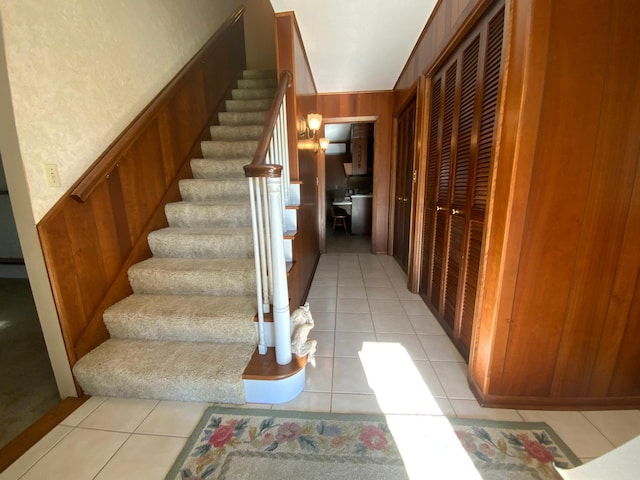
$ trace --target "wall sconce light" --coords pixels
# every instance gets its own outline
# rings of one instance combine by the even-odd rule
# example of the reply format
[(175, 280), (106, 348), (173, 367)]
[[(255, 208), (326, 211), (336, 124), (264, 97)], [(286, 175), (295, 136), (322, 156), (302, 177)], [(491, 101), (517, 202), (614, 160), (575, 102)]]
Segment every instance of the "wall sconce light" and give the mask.
[(319, 139), (319, 143), (320, 149), (324, 152), (326, 151), (330, 143), (330, 141), (328, 138), (324, 138), (324, 137)]
[(300, 133), (300, 137), (309, 139), (314, 138), (316, 133), (319, 129), (321, 125), (322, 121), (322, 114), (307, 114), (306, 125), (304, 121), (301, 122), (303, 128), (302, 128)]

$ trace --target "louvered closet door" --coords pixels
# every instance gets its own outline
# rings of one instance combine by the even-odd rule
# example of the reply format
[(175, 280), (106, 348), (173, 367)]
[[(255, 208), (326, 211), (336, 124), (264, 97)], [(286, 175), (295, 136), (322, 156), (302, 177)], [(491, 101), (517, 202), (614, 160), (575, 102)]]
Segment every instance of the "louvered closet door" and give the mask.
[(501, 63), (504, 8), (496, 5), (492, 10), (466, 38), (445, 64), (432, 78), (428, 147), (422, 275), (420, 292), (463, 354), (468, 355), (470, 345), (478, 277), (493, 144)]
[(458, 338), (467, 351), (470, 347), (479, 272), (482, 241), (486, 210), (488, 202), (490, 172), (495, 140), (497, 107), (499, 84), (502, 67), (502, 51), (504, 20), (504, 8), (500, 8), (483, 27), (480, 39), (483, 52), (481, 75), (482, 88), (481, 93), (480, 123), (475, 144), (475, 158), (473, 162), (473, 173), (471, 177), (467, 229), (465, 272), (462, 282), (462, 292), (459, 319)]
[(441, 147), (442, 115), (442, 77), (438, 76), (432, 79), (431, 85), (428, 134), (428, 160), (426, 174), (426, 192), (424, 204), (424, 213), (422, 259), (420, 282), (420, 294), (429, 304), (432, 291), (434, 238), (434, 232), (439, 164)]
[(472, 136), (477, 118), (476, 111), (476, 91), (478, 83), (479, 55), (480, 36), (476, 35), (462, 52), (459, 64), (460, 68), (458, 89), (459, 103), (457, 110), (456, 150), (453, 163), (450, 196), (448, 251), (446, 272), (445, 289), (444, 316), (446, 323), (454, 329), (454, 337), (458, 337), (460, 333), (460, 324), (457, 320), (459, 309), (459, 294), (464, 285), (461, 281), (464, 275), (464, 262), (465, 234), (467, 230), (469, 195), (469, 182), (472, 171)]
[[(432, 305), (441, 315), (443, 311), (443, 296), (445, 292), (443, 281), (445, 273), (447, 252), (447, 240), (449, 229), (449, 191), (452, 156), (452, 141), (454, 137), (454, 126), (456, 95), (457, 61), (453, 61), (446, 70), (441, 82), (442, 88), (441, 95), (443, 99), (442, 112), (442, 124), (440, 156), (437, 175), (435, 208), (433, 224), (433, 233), (432, 272), (430, 282), (429, 298)], [(450, 328), (454, 325), (450, 324)]]

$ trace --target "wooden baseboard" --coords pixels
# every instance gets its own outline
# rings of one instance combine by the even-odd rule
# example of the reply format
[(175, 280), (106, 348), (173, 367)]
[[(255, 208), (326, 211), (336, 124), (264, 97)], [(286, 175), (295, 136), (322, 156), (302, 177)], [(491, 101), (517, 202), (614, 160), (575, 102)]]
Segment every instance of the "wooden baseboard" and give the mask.
[(6, 469), (54, 428), (63, 420), (84, 403), (90, 396), (77, 397), (70, 397), (66, 398), (50, 410), (38, 420), (6, 445), (0, 449), (0, 473)]

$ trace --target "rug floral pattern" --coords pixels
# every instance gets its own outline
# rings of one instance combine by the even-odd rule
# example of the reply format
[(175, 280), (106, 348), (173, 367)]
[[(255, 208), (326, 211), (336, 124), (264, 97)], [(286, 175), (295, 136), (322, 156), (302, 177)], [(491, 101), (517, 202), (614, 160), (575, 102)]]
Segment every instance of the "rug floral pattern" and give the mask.
[[(565, 452), (550, 437), (549, 433), (544, 429), (533, 430), (492, 428), (474, 425), (464, 426), (454, 426), (454, 430), (462, 445), (484, 478), (520, 478), (543, 479), (561, 479), (553, 465), (563, 468), (570, 468), (579, 464), (579, 460), (570, 452), (570, 459)], [(499, 475), (498, 472), (506, 473), (513, 472), (509, 475)], [(520, 475), (515, 474), (520, 471)]]
[[(281, 455), (288, 456), (321, 455), (326, 457), (344, 459), (350, 462), (383, 465), (402, 465), (402, 460), (390, 431), (383, 417), (363, 416), (356, 421), (353, 416), (325, 415), (306, 418), (301, 414), (292, 412), (248, 411), (238, 410), (234, 413), (218, 413), (226, 409), (211, 407), (205, 415), (167, 478), (174, 480), (212, 480), (225, 478), (229, 459), (235, 455)], [(553, 467), (554, 463), (567, 469), (580, 463), (577, 459), (545, 424), (535, 424), (539, 428), (531, 429), (519, 423), (503, 429), (498, 422), (479, 421), (475, 424), (457, 419), (452, 425), (459, 441), (484, 479), (548, 479), (559, 478)]]

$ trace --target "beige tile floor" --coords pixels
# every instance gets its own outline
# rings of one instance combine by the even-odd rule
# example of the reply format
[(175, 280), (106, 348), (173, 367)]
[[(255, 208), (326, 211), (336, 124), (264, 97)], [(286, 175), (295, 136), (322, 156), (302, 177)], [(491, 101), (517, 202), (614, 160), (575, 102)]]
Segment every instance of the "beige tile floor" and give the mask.
[[(421, 299), (406, 290), (403, 272), (391, 257), (346, 253), (322, 256), (308, 297), (316, 326), (311, 336), (319, 341), (316, 367), (308, 369), (306, 385), (300, 396), (289, 403), (278, 405), (248, 405), (252, 407), (334, 412), (382, 412), (399, 421), (410, 415), (414, 422), (444, 422), (443, 415), (486, 419), (547, 422), (583, 461), (598, 457), (640, 433), (640, 410), (581, 412), (508, 410), (479, 407), (467, 385), (465, 364)], [(93, 397), (66, 419), (0, 476), (0, 480), (19, 479), (163, 479), (207, 405), (203, 404)]]

